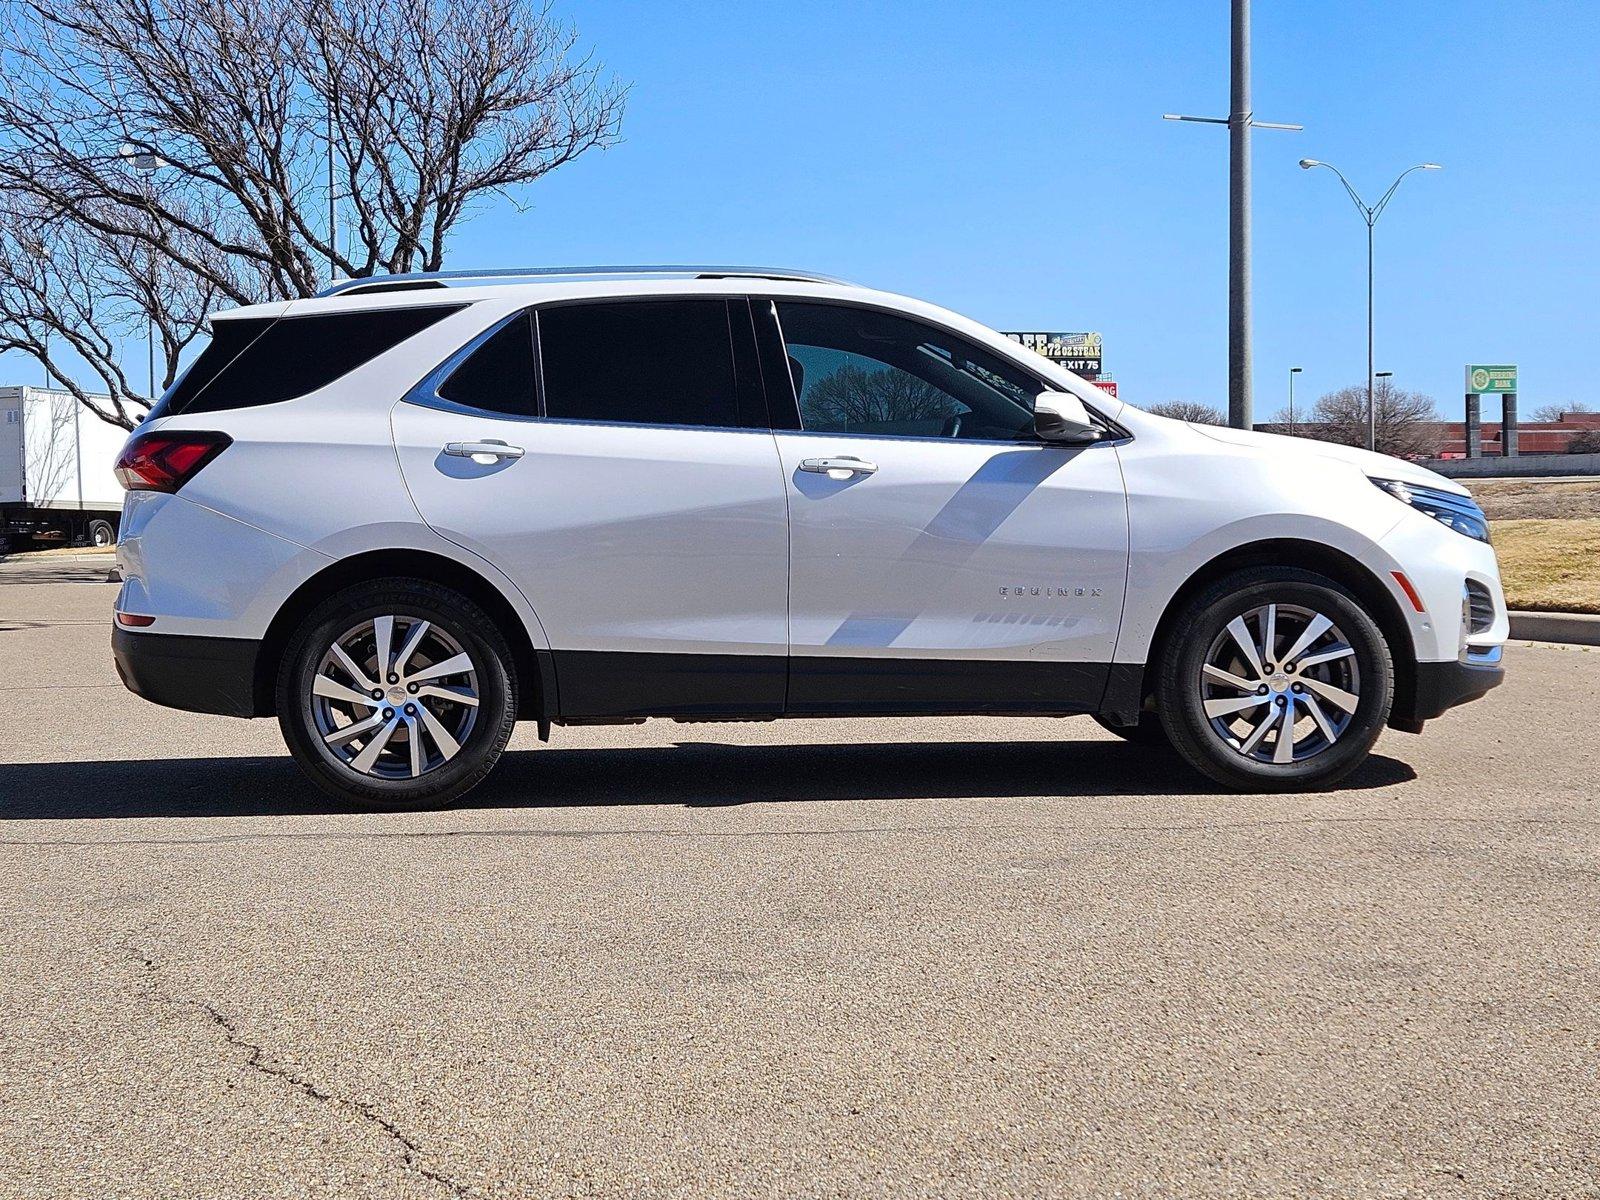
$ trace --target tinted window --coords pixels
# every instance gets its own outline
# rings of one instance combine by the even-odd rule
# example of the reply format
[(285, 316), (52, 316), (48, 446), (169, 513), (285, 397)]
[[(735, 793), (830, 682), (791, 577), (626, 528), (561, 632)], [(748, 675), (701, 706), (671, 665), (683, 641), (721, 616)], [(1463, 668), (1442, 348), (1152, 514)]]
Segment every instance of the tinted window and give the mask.
[(323, 387), (455, 311), (461, 306), (436, 306), (285, 318), (222, 320), (215, 323), (210, 343), (152, 411), (153, 416), (248, 407), (288, 400)]
[(728, 304), (719, 298), (564, 305), (540, 310), (538, 317), (538, 341), (542, 367), (546, 416), (550, 418), (633, 423), (731, 427), (740, 424)]
[(1032, 407), (1041, 384), (1022, 369), (949, 332), (895, 315), (846, 306), (779, 302), (778, 315), (804, 429), (828, 432), (1002, 440), (1032, 436)]
[(530, 315), (522, 312), (509, 321), (471, 353), (448, 377), (437, 393), (443, 398), (471, 408), (524, 416), (537, 416), (537, 404)]

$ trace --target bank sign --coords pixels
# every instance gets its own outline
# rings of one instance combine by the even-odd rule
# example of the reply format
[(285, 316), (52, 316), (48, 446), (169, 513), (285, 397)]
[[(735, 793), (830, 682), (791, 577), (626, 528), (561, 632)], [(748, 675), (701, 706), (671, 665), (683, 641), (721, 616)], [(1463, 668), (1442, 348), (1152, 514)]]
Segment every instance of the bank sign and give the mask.
[(1097, 377), (1102, 371), (1102, 348), (1101, 335), (1097, 332), (1008, 332), (1003, 335), (1018, 342), (1058, 365), (1090, 379)]
[(1467, 365), (1465, 391), (1472, 394), (1513, 394), (1517, 392), (1517, 367), (1513, 365)]

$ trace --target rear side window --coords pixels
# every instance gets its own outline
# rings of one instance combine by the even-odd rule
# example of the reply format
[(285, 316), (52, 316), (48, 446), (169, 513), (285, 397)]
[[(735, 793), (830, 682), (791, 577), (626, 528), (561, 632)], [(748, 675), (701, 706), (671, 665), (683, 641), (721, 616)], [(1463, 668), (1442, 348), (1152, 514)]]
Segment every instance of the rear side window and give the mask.
[(546, 416), (555, 419), (736, 428), (740, 422), (729, 303), (723, 299), (705, 299), (572, 304), (539, 310), (538, 335)]
[(221, 320), (215, 323), (210, 344), (153, 409), (152, 417), (258, 406), (287, 400), (318, 390), (461, 308), (453, 305), (266, 319)]
[(453, 371), (438, 389), (440, 398), (474, 409), (526, 417), (538, 416), (531, 314), (523, 312), (510, 319), (480, 345)]

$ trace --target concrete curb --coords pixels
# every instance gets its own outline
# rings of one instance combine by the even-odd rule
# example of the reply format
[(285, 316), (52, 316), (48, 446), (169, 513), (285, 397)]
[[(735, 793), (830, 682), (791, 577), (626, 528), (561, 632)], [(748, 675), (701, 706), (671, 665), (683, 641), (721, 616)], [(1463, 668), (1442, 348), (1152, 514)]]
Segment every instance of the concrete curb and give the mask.
[(1510, 625), (1510, 637), (1515, 640), (1528, 640), (1600, 646), (1600, 615), (1550, 612), (1511, 611), (1509, 615)]

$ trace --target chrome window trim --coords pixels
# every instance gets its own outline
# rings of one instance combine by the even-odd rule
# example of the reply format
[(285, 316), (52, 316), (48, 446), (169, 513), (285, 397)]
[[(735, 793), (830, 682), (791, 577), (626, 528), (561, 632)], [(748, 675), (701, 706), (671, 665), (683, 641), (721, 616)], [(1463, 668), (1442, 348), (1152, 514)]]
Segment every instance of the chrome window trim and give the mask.
[[(401, 402), (469, 416), (515, 421), (539, 420), (538, 412), (524, 415), (466, 405), (441, 397), (439, 390), (457, 368), (479, 348), (514, 321), (528, 318), (529, 309), (523, 307), (490, 325), (445, 359), (401, 397)], [(535, 409), (539, 407), (537, 388), (534, 398)], [(534, 365), (537, 378), (538, 362), (535, 354)], [(530, 354), (533, 351), (530, 331)]]
[[(784, 302), (845, 307), (880, 313), (923, 325), (970, 344), (1007, 362), (1035, 382), (1040, 392), (1060, 390), (1054, 383), (1038, 375), (1031, 365), (1008, 350), (980, 343), (970, 335), (924, 315), (874, 301), (851, 298), (806, 296), (794, 294), (762, 292), (759, 299), (772, 301), (780, 338), (782, 334), (782, 323), (775, 306)], [(1101, 443), (1125, 444), (1134, 440), (1132, 433), (1104, 413), (1091, 401), (1078, 397), (1093, 417), (1106, 427), (1106, 436), (1094, 442), (1072, 443), (1045, 443), (1041, 438), (1038, 444), (1089, 445)], [(966, 442), (970, 444), (1025, 445), (1036, 444), (1024, 438), (995, 440), (987, 439), (956, 439), (925, 435), (835, 434), (831, 436), (890, 436), (924, 442)], [(798, 414), (799, 398), (793, 392), (793, 380), (790, 384), (793, 405)], [(825, 432), (806, 429), (782, 430), (777, 432)]]

